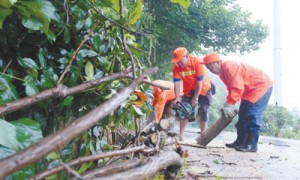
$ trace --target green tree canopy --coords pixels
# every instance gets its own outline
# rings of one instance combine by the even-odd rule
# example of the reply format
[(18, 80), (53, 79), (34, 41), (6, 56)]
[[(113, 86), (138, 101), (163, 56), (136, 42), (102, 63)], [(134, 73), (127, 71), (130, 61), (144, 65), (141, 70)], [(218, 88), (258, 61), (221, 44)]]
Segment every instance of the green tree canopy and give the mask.
[(192, 0), (190, 5), (187, 9), (167, 1), (152, 0), (150, 1), (145, 1), (145, 7), (144, 15), (141, 20), (140, 28), (144, 31), (153, 34), (155, 38), (155, 43), (154, 43), (156, 63), (162, 65), (161, 67), (170, 67), (170, 65), (166, 66), (172, 57), (172, 50), (179, 46), (183, 46), (187, 48), (189, 52), (204, 53), (208, 50), (226, 54), (230, 52), (244, 54), (258, 49), (260, 45), (268, 35), (268, 27), (262, 24), (261, 20), (251, 21), (251, 13), (243, 10), (240, 6), (236, 4), (235, 0)]

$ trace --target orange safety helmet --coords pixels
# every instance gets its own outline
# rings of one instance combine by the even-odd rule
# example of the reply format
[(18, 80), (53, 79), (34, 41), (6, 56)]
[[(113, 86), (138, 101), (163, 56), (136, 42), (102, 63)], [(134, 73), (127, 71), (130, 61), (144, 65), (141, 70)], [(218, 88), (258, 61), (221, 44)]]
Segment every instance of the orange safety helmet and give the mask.
[(186, 56), (188, 53), (187, 49), (183, 47), (180, 47), (176, 48), (173, 52), (173, 58), (171, 63), (176, 63), (180, 61), (182, 57)]
[(217, 62), (221, 61), (220, 55), (217, 53), (209, 53), (211, 54), (206, 54), (208, 55), (204, 56), (202, 64), (207, 64), (215, 62)]

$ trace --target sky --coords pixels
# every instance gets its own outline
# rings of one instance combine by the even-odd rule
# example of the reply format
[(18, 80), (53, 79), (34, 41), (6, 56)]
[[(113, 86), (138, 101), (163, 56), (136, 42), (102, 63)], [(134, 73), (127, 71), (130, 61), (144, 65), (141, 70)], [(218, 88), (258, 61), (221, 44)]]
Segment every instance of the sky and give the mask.
[[(300, 109), (300, 59), (299, 55), (300, 51), (300, 19), (299, 21), (300, 13), (300, 1), (296, 0), (279, 0), (280, 6), (280, 45), (281, 49), (280, 54), (281, 54), (282, 86), (282, 105), (290, 109), (294, 109), (295, 108)], [(237, 2), (242, 8), (251, 12), (254, 20), (258, 19), (262, 20), (263, 24), (269, 26), (270, 32), (264, 43), (261, 44), (260, 49), (251, 53), (242, 56), (234, 54), (229, 55), (224, 57), (224, 59), (239, 60), (253, 65), (261, 69), (269, 75), (274, 80), (274, 41), (274, 31), (273, 4), (274, 0), (237, 0)], [(272, 96), (269, 103), (274, 105), (274, 96)]]

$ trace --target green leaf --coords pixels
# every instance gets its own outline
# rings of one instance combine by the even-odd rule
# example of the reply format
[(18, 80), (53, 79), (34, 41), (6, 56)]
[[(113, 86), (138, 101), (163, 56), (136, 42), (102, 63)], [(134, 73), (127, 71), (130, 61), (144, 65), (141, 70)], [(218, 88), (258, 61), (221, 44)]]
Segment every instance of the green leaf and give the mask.
[(112, 4), (113, 4), (112, 7), (116, 12), (120, 12), (120, 7), (119, 0), (111, 0)]
[(142, 0), (137, 0), (135, 6), (134, 10), (130, 12), (129, 20), (129, 24), (131, 25), (135, 23), (136, 23), (137, 20), (140, 19), (142, 10)]
[(70, 36), (69, 28), (67, 27), (65, 27), (64, 32), (64, 41), (65, 43), (69, 43), (71, 39)]
[(19, 98), (19, 97), (15, 87), (8, 78), (3, 76), (4, 75), (0, 75), (0, 95), (1, 93), (0, 100), (0, 105), (5, 104), (14, 100), (20, 99)]
[(18, 150), (18, 143), (17, 139), (16, 128), (13, 124), (9, 123), (2, 119), (0, 119), (0, 145), (2, 145), (6, 147), (11, 149)]
[(48, 17), (48, 19), (53, 19), (55, 15), (55, 10), (56, 10), (52, 3), (50, 1), (46, 1), (36, 0), (35, 3), (38, 3), (39, 8), (41, 9), (44, 15)]
[(27, 75), (25, 78), (26, 82), (23, 84), (25, 87), (25, 91), (28, 96), (34, 95), (35, 94), (39, 92), (39, 90), (35, 83), (34, 82), (34, 78), (35, 80), (34, 76), (30, 75)]
[(104, 67), (108, 66), (108, 62), (106, 58), (102, 56), (98, 57), (97, 58), (100, 64), (100, 66)]
[[(0, 146), (0, 159), (2, 159), (13, 154), (17, 152), (16, 150), (2, 146), (1, 144)], [(0, 128), (1, 130), (1, 126)]]
[(47, 34), (47, 38), (51, 43), (52, 41), (52, 43), (56, 41), (56, 36), (50, 29)]
[(42, 137), (43, 139), (41, 128), (39, 123), (38, 122), (28, 118), (22, 118), (22, 119), (11, 121), (11, 124), (15, 125), (16, 129), (18, 144), (21, 149), (25, 148), (32, 144), (38, 142)]
[(59, 158), (58, 154), (56, 152), (53, 152), (49, 153), (46, 157), (46, 159), (51, 160), (55, 160)]
[(94, 57), (98, 55), (95, 51), (85, 49), (81, 49), (78, 53), (79, 56), (80, 54), (83, 58), (86, 57)]
[(103, 36), (99, 34), (96, 34), (92, 37), (93, 41), (93, 45), (95, 49), (99, 51), (100, 47), (103, 42)]
[(78, 171), (79, 175), (80, 174), (84, 172), (93, 165), (93, 161), (89, 161), (91, 162), (85, 163), (83, 164)]
[(113, 4), (111, 0), (103, 0), (99, 2), (101, 7), (113, 7)]
[(181, 5), (182, 7), (186, 9), (190, 6), (191, 2), (190, 0), (169, 0), (173, 3), (177, 3)]
[(55, 18), (55, 9), (51, 2), (49, 1), (34, 0), (30, 1), (20, 1), (16, 6), (18, 9), (22, 17), (22, 21), (23, 25), (29, 29), (34, 30), (40, 30), (46, 34), (47, 36), (48, 34), (49, 27), (50, 23), (50, 19)]
[(11, 14), (12, 13), (12, 9), (8, 8), (10, 9), (7, 9), (0, 7), (0, 29), (2, 29), (3, 21), (4, 23), (5, 18)]
[(113, 95), (117, 93), (117, 91), (113, 89), (108, 90), (110, 91), (110, 93), (102, 97), (105, 99), (109, 99), (112, 98)]
[(38, 66), (35, 62), (35, 61), (30, 58), (20, 58), (19, 56), (18, 60), (19, 64), (23, 67), (25, 68), (29, 68), (38, 69)]
[(0, 5), (6, 8), (10, 8), (12, 5), (13, 4), (17, 1), (15, 0), (1, 0), (0, 3)]
[(92, 17), (89, 17), (85, 20), (84, 25), (86, 29), (91, 29), (93, 24)]
[(142, 116), (146, 116), (146, 114), (142, 113), (142, 112), (139, 108), (134, 105), (132, 106), (134, 110), (138, 115)]
[(72, 104), (74, 97), (72, 96), (68, 96), (64, 99), (63, 104), (64, 106), (68, 106), (72, 105)]
[(84, 23), (83, 21), (78, 21), (75, 26), (76, 26), (76, 29), (79, 30), (83, 27)]
[(55, 87), (56, 85), (56, 83), (58, 79), (58, 77), (54, 72), (52, 68), (47, 68), (43, 70), (43, 74), (41, 76), (40, 84), (42, 88), (42, 89), (46, 89)]
[(42, 68), (42, 69), (46, 68), (46, 58), (45, 60), (46, 50), (41, 48), (39, 50), (38, 56), (40, 64)]
[(40, 30), (43, 26), (42, 22), (38, 19), (34, 17), (24, 17), (22, 21), (23, 26), (25, 26), (27, 28), (31, 30)]
[(28, 96), (34, 95), (35, 94), (39, 92), (39, 91), (38, 87), (33, 83), (35, 82), (29, 81), (31, 82), (27, 82), (25, 87), (25, 91)]
[(34, 164), (29, 166), (28, 166), (25, 168), (24, 168), (21, 170), (14, 173), (13, 172), (12, 178), (17, 180), (20, 179), (27, 179), (35, 174), (35, 166)]
[(94, 73), (94, 68), (92, 63), (90, 62), (88, 62), (85, 67), (85, 72), (87, 76), (85, 76), (88, 81), (93, 79)]

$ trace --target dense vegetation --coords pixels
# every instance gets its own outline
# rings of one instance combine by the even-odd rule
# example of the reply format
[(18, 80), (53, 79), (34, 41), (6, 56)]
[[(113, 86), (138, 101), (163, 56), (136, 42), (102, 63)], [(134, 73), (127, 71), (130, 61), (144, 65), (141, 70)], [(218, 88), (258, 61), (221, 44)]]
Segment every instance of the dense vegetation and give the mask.
[[(87, 81), (103, 77), (126, 70), (131, 72), (134, 78), (147, 68), (154, 66), (159, 66), (159, 71), (153, 78), (170, 79), (170, 62), (172, 50), (178, 46), (186, 46), (191, 53), (199, 54), (211, 51), (217, 51), (225, 54), (230, 52), (245, 53), (258, 49), (260, 43), (268, 36), (268, 28), (259, 21), (252, 22), (250, 13), (243, 10), (232, 0), (173, 0), (169, 1), (151, 0), (146, 1), (136, 0), (111, 0), (99, 1), (89, 0), (67, 1), (55, 0), (51, 1), (41, 0), (2, 0), (0, 4), (0, 103), (2, 108), (7, 103), (27, 97), (62, 84), (69, 87), (75, 86)], [(124, 78), (105, 82), (94, 88), (63, 98), (52, 98), (1, 116), (0, 125), (0, 150), (1, 158), (8, 156), (53, 133), (66, 126), (109, 99), (121, 89), (129, 85), (132, 80)], [(52, 167), (63, 161), (68, 161), (77, 157), (112, 150), (112, 146), (108, 142), (105, 136), (98, 138), (100, 133), (120, 127), (132, 129), (136, 128), (136, 119), (144, 120), (151, 109), (150, 103), (151, 99), (149, 85), (140, 85), (138, 89), (148, 95), (149, 99), (140, 107), (134, 105), (139, 96), (132, 94), (125, 104), (120, 107), (93, 127), (86, 131), (61, 149), (50, 154), (42, 160), (13, 175), (17, 179), (31, 176), (42, 169)], [(278, 109), (271, 106), (267, 109), (264, 131), (269, 135), (299, 138), (299, 127), (294, 126), (300, 119), (294, 120), (285, 108)], [(216, 117), (225, 92), (221, 89), (216, 97), (212, 118)], [(91, 162), (78, 167), (77, 171), (81, 173), (98, 164)], [(281, 114), (280, 119), (277, 113)]]

